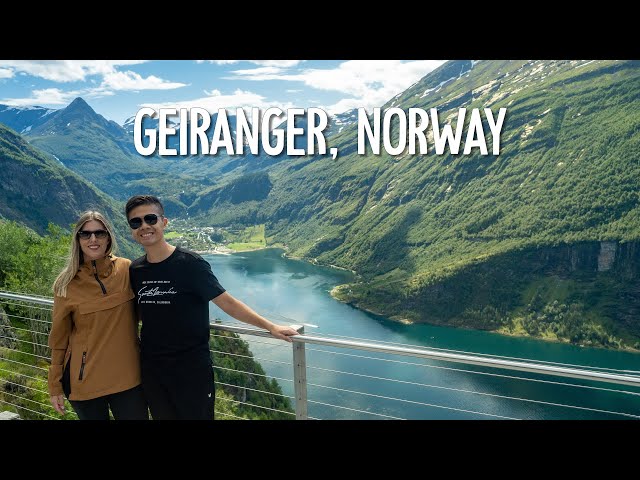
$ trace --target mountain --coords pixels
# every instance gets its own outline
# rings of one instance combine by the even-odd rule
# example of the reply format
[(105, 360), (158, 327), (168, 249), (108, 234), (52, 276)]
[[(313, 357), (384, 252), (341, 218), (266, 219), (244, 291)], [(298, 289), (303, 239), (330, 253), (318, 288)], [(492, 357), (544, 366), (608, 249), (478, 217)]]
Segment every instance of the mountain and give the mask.
[(47, 120), (25, 134), (31, 144), (57, 157), (66, 166), (93, 183), (108, 194), (123, 199), (130, 193), (124, 186), (129, 181), (144, 178), (146, 171), (154, 170), (153, 165), (137, 156), (125, 131), (118, 125), (95, 113), (91, 107), (81, 98), (76, 98), (72, 103), (50, 115)]
[[(216, 206), (201, 216), (219, 226), (233, 222), (266, 223), (269, 241), (288, 245), (289, 254), (358, 271), (363, 281), (340, 289), (336, 294), (348, 302), (399, 319), (494, 329), (541, 312), (555, 302), (580, 312), (581, 318), (603, 324), (592, 327), (601, 335), (640, 337), (637, 317), (640, 307), (632, 292), (640, 291), (638, 265), (640, 230), (640, 201), (638, 183), (640, 167), (640, 61), (452, 61), (445, 63), (382, 107), (438, 109), (441, 122), (457, 116), (459, 108), (508, 108), (502, 135), (500, 155), (457, 154), (434, 155), (433, 136), (429, 136), (429, 154), (357, 155), (357, 126), (352, 124), (330, 137), (341, 153), (337, 160), (319, 157), (289, 158), (268, 169), (270, 192), (264, 200), (220, 204), (220, 194), (212, 198)], [(612, 259), (607, 270), (601, 267), (608, 254)], [(568, 309), (557, 314), (569, 318)], [(587, 298), (585, 292), (601, 294)], [(199, 209), (206, 209), (206, 202), (200, 202)], [(546, 262), (533, 261), (540, 255)]]
[(328, 138), (335, 134), (342, 132), (346, 128), (352, 125), (356, 125), (358, 120), (358, 116), (357, 109), (352, 109), (347, 111), (337, 114), (329, 116), (328, 128), (324, 132), (324, 136)]
[(66, 136), (73, 132), (90, 130), (95, 134), (99, 134), (107, 136), (124, 152), (132, 153), (136, 151), (131, 144), (130, 139), (124, 130), (115, 122), (107, 120), (103, 117), (95, 112), (82, 98), (79, 97), (74, 100), (65, 108), (56, 111), (43, 122), (29, 131), (29, 136), (33, 139), (45, 136)]
[(49, 157), (46, 153), (39, 150), (28, 143), (14, 131), (0, 124), (0, 169), (2, 176), (0, 183), (0, 217), (17, 221), (26, 225), (42, 235), (46, 231), (49, 222), (59, 225), (67, 230), (83, 210), (96, 209), (106, 214), (118, 232), (122, 254), (132, 258), (140, 254), (140, 248), (130, 240), (130, 232), (126, 224), (122, 206), (80, 177)]
[[(135, 115), (126, 119), (122, 126), (123, 129), (131, 140), (133, 138), (135, 122)], [(148, 128), (153, 129), (157, 129), (159, 124), (159, 118), (152, 118), (148, 116), (144, 116), (142, 122), (142, 126), (143, 130)], [(175, 127), (179, 125), (174, 122), (170, 120), (166, 123), (170, 127)]]
[(455, 122), (460, 108), (507, 108), (499, 155), (435, 153), (432, 129), (428, 129), (428, 154), (358, 154), (355, 111), (331, 119), (327, 142), (340, 150), (336, 161), (327, 156), (199, 155), (182, 158), (144, 158), (132, 153), (131, 133), (97, 115), (80, 98), (30, 130), (27, 138), (121, 200), (131, 193), (159, 193), (171, 215), (188, 215), (204, 225), (265, 224), (268, 243), (285, 245), (291, 255), (356, 271), (361, 281), (336, 289), (333, 295), (347, 302), (399, 320), (515, 332), (596, 345), (640, 345), (640, 193), (637, 181), (640, 171), (640, 61), (480, 61), (449, 61), (387, 102), (382, 109), (437, 108), (441, 123)]
[(272, 186), (269, 176), (265, 171), (258, 171), (239, 176), (221, 186), (215, 187), (200, 194), (189, 208), (189, 215), (197, 214), (220, 205), (225, 209), (228, 203), (236, 205), (241, 204), (246, 204), (246, 202), (265, 200), (268, 196)]
[(0, 105), (0, 122), (20, 133), (26, 133), (46, 121), (48, 116), (57, 111), (57, 110), (36, 106), (22, 107), (17, 107)]
[(170, 211), (181, 211), (185, 208), (177, 197), (183, 192), (193, 188), (197, 190), (211, 184), (192, 177), (188, 178), (178, 173), (172, 176), (171, 181), (167, 181), (168, 161), (158, 157), (142, 157), (136, 152), (131, 136), (118, 124), (99, 115), (81, 98), (76, 98), (71, 104), (48, 115), (45, 121), (25, 132), (25, 138), (33, 145), (55, 156), (63, 164), (97, 186), (98, 188), (119, 200), (126, 200), (130, 195), (148, 193), (166, 196)]

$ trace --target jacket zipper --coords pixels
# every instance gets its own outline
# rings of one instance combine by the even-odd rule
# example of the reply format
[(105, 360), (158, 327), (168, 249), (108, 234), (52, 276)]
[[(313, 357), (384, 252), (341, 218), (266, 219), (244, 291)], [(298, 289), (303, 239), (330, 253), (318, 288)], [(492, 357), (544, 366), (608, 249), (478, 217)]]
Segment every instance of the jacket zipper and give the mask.
[(99, 284), (103, 293), (103, 295), (106, 295), (107, 294), (106, 289), (104, 285), (99, 278), (98, 275), (96, 264), (96, 260), (92, 260), (92, 264), (93, 268), (94, 276), (96, 280)]
[(85, 367), (86, 359), (86, 353), (88, 352), (84, 351), (82, 355), (82, 361), (79, 376), (79, 380), (82, 380), (83, 378), (83, 372)]
[[(107, 295), (106, 289), (104, 285), (99, 278), (97, 270), (96, 261), (92, 259), (92, 264), (94, 276), (101, 288), (103, 295)], [(80, 370), (79, 375), (79, 380), (83, 380), (83, 374), (86, 362), (86, 350), (82, 355), (82, 361)]]

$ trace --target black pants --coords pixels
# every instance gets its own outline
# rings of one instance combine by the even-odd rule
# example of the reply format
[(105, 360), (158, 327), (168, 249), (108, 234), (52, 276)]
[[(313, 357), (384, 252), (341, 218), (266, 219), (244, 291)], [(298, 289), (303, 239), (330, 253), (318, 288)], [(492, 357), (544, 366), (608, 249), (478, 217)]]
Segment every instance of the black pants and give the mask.
[(175, 359), (168, 364), (151, 361), (142, 361), (142, 384), (153, 420), (214, 420), (215, 388), (213, 368), (210, 360), (202, 361), (182, 361)]
[(131, 389), (125, 391), (107, 395), (90, 400), (78, 401), (69, 401), (80, 420), (109, 420), (109, 408), (116, 420), (149, 420), (147, 404), (141, 384)]

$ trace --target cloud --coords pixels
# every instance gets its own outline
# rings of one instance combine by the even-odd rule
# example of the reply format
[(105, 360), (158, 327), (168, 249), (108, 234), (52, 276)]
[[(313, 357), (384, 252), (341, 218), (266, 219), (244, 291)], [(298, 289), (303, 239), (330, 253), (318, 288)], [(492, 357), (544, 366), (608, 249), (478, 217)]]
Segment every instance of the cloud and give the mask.
[(299, 64), (302, 60), (250, 60), (250, 62), (260, 66), (269, 67), (273, 67), (286, 68), (295, 66)]
[(218, 89), (213, 90), (204, 92), (209, 96), (190, 100), (178, 102), (154, 103), (145, 103), (140, 105), (140, 107), (150, 107), (156, 110), (160, 108), (190, 108), (197, 107), (204, 108), (211, 113), (215, 113), (220, 108), (232, 109), (241, 108), (249, 109), (254, 107), (264, 109), (271, 107), (278, 107), (284, 110), (295, 106), (288, 102), (279, 102), (269, 101), (263, 96), (253, 92), (237, 89), (231, 94), (222, 94)]
[(80, 90), (65, 92), (57, 88), (47, 88), (49, 89), (34, 90), (31, 97), (27, 98), (1, 99), (0, 103), (13, 106), (25, 106), (36, 105), (40, 106), (57, 105), (65, 105), (75, 98), (82, 95)]
[[(286, 68), (295, 66), (302, 62), (302, 60), (243, 60), (254, 64), (266, 67), (271, 67)], [(238, 63), (242, 60), (197, 60), (196, 63), (200, 64), (205, 62), (214, 64), (219, 65), (226, 65)]]
[(279, 74), (285, 71), (283, 68), (275, 67), (263, 67), (251, 69), (235, 70), (230, 73), (237, 75), (248, 75), (252, 76), (261, 75), (266, 75)]
[(131, 71), (117, 72), (115, 67), (119, 65), (129, 65), (142, 62), (138, 61), (109, 61), (100, 60), (96, 61), (0, 61), (0, 78), (10, 78), (14, 75), (30, 75), (58, 82), (64, 82), (88, 80), (92, 85), (97, 85), (96, 78), (86, 79), (91, 75), (102, 75), (102, 80), (99, 85), (88, 88), (65, 91), (58, 88), (49, 88), (34, 90), (30, 97), (16, 98), (8, 98), (0, 100), (2, 104), (17, 106), (36, 105), (51, 106), (67, 104), (76, 97), (97, 98), (114, 95), (114, 91), (166, 90), (184, 87), (185, 83), (170, 82), (152, 75), (144, 78), (137, 73)]
[[(221, 65), (234, 64), (239, 62), (239, 60), (210, 60), (208, 61), (205, 62)], [(196, 62), (198, 63), (203, 63), (206, 61), (201, 60), (199, 61)]]
[(163, 90), (180, 88), (188, 85), (187, 84), (175, 82), (169, 82), (155, 76), (151, 75), (145, 78), (138, 74), (132, 71), (118, 72), (114, 71), (104, 75), (103, 80), (102, 87), (115, 90)]
[(145, 62), (138, 60), (86, 60), (82, 61), (74, 60), (46, 60), (42, 61), (12, 60), (0, 60), (0, 67), (4, 67), (3, 70), (8, 69), (14, 73), (22, 73), (57, 82), (61, 82), (84, 81), (87, 76), (102, 74), (102, 75), (114, 72), (117, 66), (139, 64)]
[(327, 69), (308, 69), (295, 73), (285, 73), (265, 72), (264, 69), (242, 70), (240, 75), (237, 74), (224, 79), (235, 80), (239, 79), (256, 81), (277, 80), (300, 82), (315, 89), (340, 92), (349, 96), (326, 108), (331, 113), (339, 113), (355, 106), (364, 107), (368, 109), (382, 105), (395, 95), (403, 91), (446, 61), (436, 60), (414, 61), (387, 60), (345, 61), (335, 68)]

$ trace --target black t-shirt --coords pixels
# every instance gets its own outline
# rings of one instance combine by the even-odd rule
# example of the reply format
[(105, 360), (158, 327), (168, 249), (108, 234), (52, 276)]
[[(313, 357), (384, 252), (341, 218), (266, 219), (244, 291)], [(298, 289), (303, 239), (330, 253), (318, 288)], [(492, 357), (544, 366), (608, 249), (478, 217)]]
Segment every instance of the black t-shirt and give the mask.
[(141, 340), (141, 353), (144, 360), (155, 360), (170, 357), (177, 360), (178, 356), (205, 355), (209, 358), (209, 301), (225, 292), (212, 271), (209, 263), (196, 253), (177, 247), (169, 257), (159, 263), (149, 263), (145, 255), (132, 262), (130, 266), (130, 275), (132, 287), (136, 296), (136, 306), (139, 317), (142, 321)]

